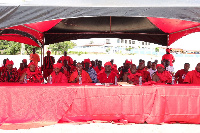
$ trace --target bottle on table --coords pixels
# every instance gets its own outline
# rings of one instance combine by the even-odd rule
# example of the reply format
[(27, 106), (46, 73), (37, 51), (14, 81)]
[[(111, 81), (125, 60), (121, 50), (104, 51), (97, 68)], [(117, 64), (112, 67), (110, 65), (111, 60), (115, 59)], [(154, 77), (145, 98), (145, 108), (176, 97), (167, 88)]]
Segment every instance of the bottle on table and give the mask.
[(117, 85), (117, 76), (115, 76), (115, 85)]
[(172, 84), (171, 82), (172, 85), (175, 84), (175, 76), (172, 76)]
[(49, 79), (49, 84), (52, 84), (52, 76), (50, 74)]
[(25, 75), (24, 80), (24, 84), (28, 83), (27, 82), (27, 75)]
[(139, 79), (139, 85), (142, 85), (142, 76), (140, 76)]
[(79, 84), (82, 84), (82, 78), (80, 74), (79, 77)]

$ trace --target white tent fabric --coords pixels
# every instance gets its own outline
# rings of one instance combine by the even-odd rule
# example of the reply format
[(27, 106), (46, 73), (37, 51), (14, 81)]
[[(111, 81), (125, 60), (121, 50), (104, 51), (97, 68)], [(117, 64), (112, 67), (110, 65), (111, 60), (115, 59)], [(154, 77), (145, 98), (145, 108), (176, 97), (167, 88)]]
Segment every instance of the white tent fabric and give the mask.
[(180, 19), (184, 20), (200, 22), (200, 1), (194, 0), (193, 1), (189, 0), (182, 1), (180, 0), (168, 0), (170, 1), (157, 0), (152, 2), (152, 0), (125, 0), (127, 1), (113, 0), (109, 1), (103, 0), (102, 1), (98, 0), (43, 0), (31, 0), (33, 1), (28, 1), (16, 3), (11, 3), (4, 1), (0, 3), (0, 28), (4, 28), (12, 26), (50, 20), (63, 18), (89, 17), (100, 16), (113, 16), (136, 17), (150, 17), (167, 18)]

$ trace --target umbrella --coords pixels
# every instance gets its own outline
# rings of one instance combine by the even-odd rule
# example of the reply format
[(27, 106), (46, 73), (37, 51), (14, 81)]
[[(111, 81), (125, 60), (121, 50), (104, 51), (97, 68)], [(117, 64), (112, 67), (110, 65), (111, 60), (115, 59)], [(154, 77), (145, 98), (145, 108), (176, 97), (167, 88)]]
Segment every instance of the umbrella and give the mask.
[(130, 39), (149, 42), (165, 46), (169, 46), (174, 42), (182, 37), (187, 35), (191, 33), (200, 31), (200, 22), (194, 22), (190, 21), (175, 19), (162, 18), (146, 17), (129, 17), (101, 16), (99, 17), (83, 17), (75, 18), (59, 19), (47, 21), (33, 23), (20, 25), (1, 29), (0, 32), (0, 39), (3, 40), (14, 41), (40, 47), (43, 45), (46, 45), (60, 42), (78, 39), (97, 38), (113, 38)]

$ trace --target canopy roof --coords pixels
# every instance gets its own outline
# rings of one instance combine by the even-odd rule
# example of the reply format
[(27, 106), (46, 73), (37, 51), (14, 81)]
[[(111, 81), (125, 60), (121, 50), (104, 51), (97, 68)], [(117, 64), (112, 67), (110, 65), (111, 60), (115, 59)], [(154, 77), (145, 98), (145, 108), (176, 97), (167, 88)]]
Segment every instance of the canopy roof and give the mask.
[[(1, 28), (0, 39), (15, 41), (26, 43), (34, 46), (38, 46), (44, 44), (49, 44), (61, 41), (84, 38), (108, 38), (116, 38), (133, 39), (151, 42), (167, 46), (183, 36), (200, 30), (200, 6), (199, 8), (200, 2), (195, 2), (191, 3), (191, 1), (187, 0), (182, 3), (179, 1), (174, 2), (172, 0), (165, 2), (159, 6), (160, 1), (154, 2), (146, 0), (141, 0), (139, 6), (137, 6), (138, 2), (129, 0), (125, 2), (119, 0), (115, 1), (109, 2), (95, 0), (93, 1), (87, 0), (84, 2), (58, 0), (52, 7), (52, 0), (45, 0), (38, 2), (39, 3), (44, 4), (43, 6), (36, 4), (38, 0), (35, 0), (30, 2), (25, 2), (20, 5), (12, 4), (0, 4), (0, 30)], [(167, 7), (171, 5), (180, 5), (177, 7)], [(86, 7), (87, 3), (90, 3), (91, 7)], [(64, 6), (69, 3), (70, 3), (70, 6)], [(184, 7), (185, 3), (189, 6)], [(115, 6), (116, 1), (119, 3)], [(46, 4), (42, 3), (46, 1)], [(152, 7), (153, 4), (156, 7)], [(113, 6), (111, 6), (113, 2)]]

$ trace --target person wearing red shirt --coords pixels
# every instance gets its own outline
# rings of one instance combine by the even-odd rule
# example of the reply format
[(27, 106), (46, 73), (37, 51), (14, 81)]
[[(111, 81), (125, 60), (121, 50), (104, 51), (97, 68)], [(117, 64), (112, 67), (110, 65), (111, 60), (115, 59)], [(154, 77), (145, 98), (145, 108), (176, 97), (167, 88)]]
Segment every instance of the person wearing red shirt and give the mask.
[(134, 64), (132, 64), (130, 70), (129, 68), (129, 72), (124, 74), (123, 81), (123, 82), (127, 82), (131, 84), (138, 84), (139, 82), (139, 77), (142, 76), (141, 73), (138, 73), (136, 67), (136, 65)]
[(27, 71), (27, 68), (24, 67), (24, 63), (20, 63), (20, 68), (16, 71), (18, 72), (20, 77)]
[[(66, 78), (65, 74), (64, 74), (59, 70), (62, 68), (62, 64), (60, 63), (55, 64), (53, 65), (54, 71), (49, 75), (52, 76), (52, 83), (67, 83), (68, 81), (67, 76)], [(49, 84), (49, 79), (50, 79), (48, 76), (48, 82)]]
[(58, 61), (58, 63), (62, 63), (63, 67), (64, 65), (64, 60), (68, 61), (67, 62), (67, 65), (71, 66), (72, 64), (73, 66), (73, 59), (69, 56), (67, 56), (67, 51), (64, 51), (64, 56), (60, 57)]
[(97, 74), (103, 69), (105, 68), (102, 66), (102, 61), (98, 61), (96, 68), (95, 66), (94, 69), (95, 70)]
[(40, 58), (38, 54), (36, 53), (35, 52), (35, 48), (33, 48), (33, 53), (30, 54), (30, 62), (34, 62), (36, 66), (38, 66), (38, 62), (40, 62)]
[(175, 75), (176, 82), (177, 80), (179, 84), (185, 83), (183, 82), (185, 78), (185, 77), (189, 71), (188, 71), (190, 67), (190, 64), (189, 63), (185, 63), (184, 65), (184, 69), (178, 70)]
[(162, 60), (166, 59), (164, 60), (169, 60), (170, 62), (170, 66), (173, 66), (173, 64), (175, 61), (175, 59), (173, 55), (171, 54), (170, 53), (171, 49), (167, 48), (166, 51), (166, 55), (165, 53), (162, 57)]
[(97, 75), (97, 79), (98, 79), (100, 83), (113, 83), (114, 85), (115, 81), (115, 76), (117, 76), (117, 74), (111, 70), (112, 66), (111, 62), (107, 62), (104, 64), (104, 68), (106, 69), (101, 70)]
[(172, 83), (172, 75), (168, 72), (170, 71), (166, 71), (164, 66), (161, 64), (157, 64), (157, 72), (153, 75), (152, 80), (153, 81), (154, 81), (158, 83)]
[(13, 66), (14, 64), (12, 60), (11, 61), (7, 60), (6, 61), (5, 67), (6, 67), (5, 71), (2, 72), (4, 73), (2, 73), (0, 78), (0, 82), (18, 82), (19, 80), (19, 73), (18, 73), (16, 68), (13, 68)]
[(42, 67), (44, 73), (43, 74), (43, 75), (45, 79), (46, 81), (47, 79), (47, 78), (53, 71), (53, 66), (55, 62), (55, 60), (53, 56), (50, 56), (51, 52), (49, 51), (47, 51), (47, 56), (44, 57), (43, 62), (44, 63)]
[(183, 82), (185, 83), (194, 84), (200, 84), (200, 63), (198, 63), (195, 69), (196, 70), (190, 71), (188, 72)]
[(82, 79), (82, 83), (92, 83), (92, 81), (88, 73), (84, 70), (83, 71), (83, 67), (81, 63), (77, 63), (77, 70), (71, 74), (69, 82), (74, 83), (78, 83), (79, 82), (79, 78), (81, 75)]
[(137, 72), (140, 73), (141, 73), (142, 77), (142, 82), (144, 83), (150, 81), (151, 81), (151, 77), (149, 72), (146, 70), (145, 69), (145, 61), (143, 60), (141, 60), (138, 67)]

